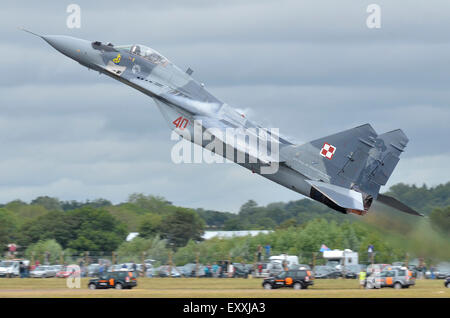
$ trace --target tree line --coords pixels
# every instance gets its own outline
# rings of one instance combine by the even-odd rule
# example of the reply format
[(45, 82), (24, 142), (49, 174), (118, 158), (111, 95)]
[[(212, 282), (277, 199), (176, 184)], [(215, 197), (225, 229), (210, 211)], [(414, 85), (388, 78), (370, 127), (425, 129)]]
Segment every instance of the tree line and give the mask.
[[(207, 226), (212, 229), (235, 230), (247, 230), (251, 229), (255, 230), (284, 228), (304, 224), (309, 221), (318, 218), (322, 218), (340, 223), (341, 222), (352, 222), (360, 220), (362, 218), (350, 214), (346, 215), (332, 210), (326, 206), (310, 199), (295, 200), (297, 201), (271, 203), (266, 206), (259, 206), (255, 201), (251, 200), (242, 205), (238, 214), (197, 209), (197, 213), (203, 218)], [(450, 233), (450, 181), (448, 183), (429, 188), (425, 185), (418, 187), (414, 185), (408, 185), (401, 183), (392, 186), (386, 194), (391, 195), (420, 212), (429, 217), (434, 229), (443, 233)]]
[[(147, 256), (156, 255), (164, 259), (169, 251), (173, 251), (174, 262), (193, 261), (194, 256), (199, 254), (203, 261), (209, 262), (232, 255), (251, 262), (258, 244), (270, 244), (276, 253), (288, 252), (296, 254), (317, 251), (321, 244), (327, 244), (333, 248), (348, 248), (362, 252), (369, 243), (377, 245), (380, 261), (398, 258), (402, 252), (399, 247), (408, 236), (411, 243), (407, 248), (425, 254), (428, 248), (439, 254), (438, 245), (448, 243), (450, 228), (450, 182), (434, 187), (398, 184), (390, 188), (388, 193), (428, 216), (426, 231), (432, 233), (429, 245), (423, 243), (423, 238), (415, 238), (417, 231), (416, 225), (410, 226), (410, 230), (405, 230), (406, 225), (411, 224), (417, 219), (403, 221), (397, 214), (377, 214), (373, 217), (362, 217), (341, 214), (309, 199), (303, 199), (285, 203), (279, 202), (261, 206), (251, 199), (242, 205), (238, 213), (223, 212), (200, 209), (192, 209), (176, 206), (162, 197), (140, 194), (131, 194), (126, 202), (114, 204), (104, 199), (83, 202), (75, 201), (61, 201), (56, 198), (41, 196), (28, 203), (16, 200), (0, 205), (0, 243), (4, 251), (8, 243), (16, 243), (22, 252), (52, 249), (54, 255), (64, 251), (67, 255), (86, 251), (107, 253), (118, 250), (124, 259), (145, 252)], [(269, 229), (275, 232), (251, 238), (215, 239), (201, 242), (204, 230), (234, 230)], [(139, 237), (131, 242), (124, 241), (130, 232), (139, 232)], [(383, 232), (383, 228), (394, 228), (395, 232)]]

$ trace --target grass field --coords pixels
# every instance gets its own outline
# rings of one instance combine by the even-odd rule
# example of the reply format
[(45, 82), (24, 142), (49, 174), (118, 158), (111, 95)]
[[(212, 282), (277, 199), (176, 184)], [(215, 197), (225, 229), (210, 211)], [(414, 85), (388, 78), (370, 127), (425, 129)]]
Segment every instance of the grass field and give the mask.
[(306, 290), (281, 289), (273, 290), (264, 290), (261, 286), (262, 279), (237, 279), (171, 278), (138, 278), (138, 287), (131, 290), (117, 290), (113, 289), (103, 290), (89, 290), (86, 285), (89, 279), (83, 278), (80, 289), (69, 289), (66, 285), (66, 279), (52, 278), (45, 279), (33, 278), (24, 279), (16, 278), (11, 279), (3, 278), (0, 282), (0, 297), (18, 298), (23, 297), (54, 298), (72, 297), (77, 298), (127, 297), (150, 298), (248, 298), (303, 298), (343, 297), (348, 298), (375, 298), (380, 297), (395, 298), (399, 297), (450, 298), (450, 289), (444, 287), (443, 280), (418, 280), (415, 286), (408, 289), (396, 290), (389, 288), (385, 288), (378, 290), (371, 290), (359, 289), (358, 280), (346, 279), (315, 280), (315, 285)]

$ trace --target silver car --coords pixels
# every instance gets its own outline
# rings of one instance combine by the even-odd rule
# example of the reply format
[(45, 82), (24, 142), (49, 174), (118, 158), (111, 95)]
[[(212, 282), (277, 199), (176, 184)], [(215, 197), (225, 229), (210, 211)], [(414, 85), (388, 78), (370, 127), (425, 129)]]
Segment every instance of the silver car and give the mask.
[(375, 288), (392, 287), (396, 289), (407, 288), (411, 286), (415, 285), (415, 280), (412, 274), (412, 272), (405, 267), (384, 267), (383, 271), (374, 273), (366, 278), (366, 288), (370, 289)]
[(40, 265), (42, 266), (37, 266), (35, 269), (30, 272), (30, 277), (37, 278), (44, 278), (55, 277), (56, 275), (56, 269), (52, 266)]
[(52, 266), (55, 271), (57, 272), (61, 271), (66, 267), (63, 265), (54, 265)]

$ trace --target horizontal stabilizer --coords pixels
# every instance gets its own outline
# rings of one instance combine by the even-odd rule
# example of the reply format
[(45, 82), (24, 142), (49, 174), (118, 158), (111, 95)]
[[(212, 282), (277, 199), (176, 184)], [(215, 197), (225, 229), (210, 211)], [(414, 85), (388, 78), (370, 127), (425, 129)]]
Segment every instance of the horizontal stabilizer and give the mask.
[(379, 194), (376, 200), (386, 205), (396, 209), (402, 212), (409, 214), (423, 217), (424, 215), (414, 210), (396, 199), (387, 195)]
[(318, 181), (306, 180), (314, 189), (318, 191), (335, 204), (340, 207), (346, 209), (357, 210), (364, 211), (364, 206), (363, 201), (362, 194), (356, 191), (338, 186)]

